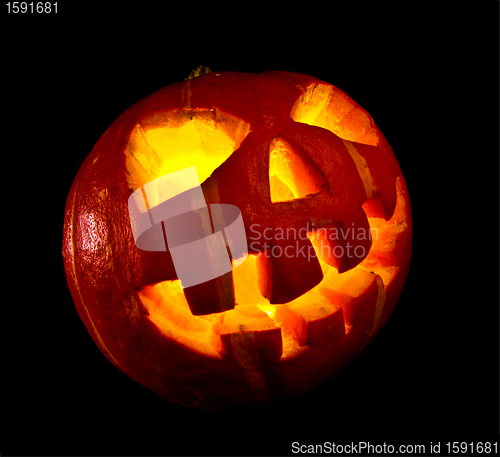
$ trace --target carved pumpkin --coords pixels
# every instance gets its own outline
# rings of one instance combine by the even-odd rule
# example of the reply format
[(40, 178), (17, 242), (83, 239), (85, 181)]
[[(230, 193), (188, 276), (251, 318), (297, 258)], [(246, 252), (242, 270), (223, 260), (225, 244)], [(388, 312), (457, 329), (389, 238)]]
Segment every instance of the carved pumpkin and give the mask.
[[(68, 196), (64, 223), (63, 254), (68, 283), (80, 317), (103, 354), (124, 373), (170, 401), (202, 409), (217, 410), (256, 406), (304, 392), (332, 377), (361, 351), (383, 327), (400, 296), (409, 268), (412, 231), (409, 196), (400, 167), (388, 143), (367, 112), (336, 87), (304, 74), (277, 72), (257, 74), (210, 73), (166, 87), (130, 107), (106, 130), (80, 169)], [(194, 166), (196, 170), (207, 205), (232, 205), (241, 211), (248, 247), (246, 258), (229, 272), (199, 284), (182, 288), (170, 251), (139, 249), (132, 231), (128, 202), (132, 194), (158, 178)], [(200, 223), (193, 219), (186, 229)], [(150, 200), (148, 211), (156, 204)]]

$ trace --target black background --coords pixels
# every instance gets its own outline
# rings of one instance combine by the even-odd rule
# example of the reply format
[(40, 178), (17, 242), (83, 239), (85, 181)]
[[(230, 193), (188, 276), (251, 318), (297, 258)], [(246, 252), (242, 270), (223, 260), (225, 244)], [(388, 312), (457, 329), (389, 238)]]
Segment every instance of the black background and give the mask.
[[(125, 11), (89, 12), (89, 6), (75, 5), (65, 11), (61, 2), (59, 16), (40, 18), (2, 15), (8, 25), (2, 34), (3, 112), (2, 172), (5, 179), (3, 188), (4, 288), (2, 303), (2, 433), (0, 453), (12, 455), (290, 455), (292, 443), (354, 442), (424, 444), (452, 441), (485, 441), (498, 440), (498, 3), (482, 10), (449, 9), (440, 12), (417, 5), (396, 9), (356, 5), (348, 11), (309, 5), (278, 10), (251, 11), (243, 24), (247, 11), (208, 8), (202, 21), (194, 22), (192, 4), (177, 12), (136, 5)], [(371, 114), (393, 148), (408, 184), (414, 219), (414, 243), (410, 274), (397, 308), (377, 338), (335, 379), (299, 398), (263, 410), (223, 415), (201, 412), (167, 402), (125, 376), (101, 354), (78, 317), (65, 281), (61, 251), (62, 227), (66, 197), (79, 166), (107, 127), (130, 105), (166, 85), (183, 79), (200, 63), (216, 71), (232, 70), (250, 72), (285, 70), (310, 74), (340, 87)]]

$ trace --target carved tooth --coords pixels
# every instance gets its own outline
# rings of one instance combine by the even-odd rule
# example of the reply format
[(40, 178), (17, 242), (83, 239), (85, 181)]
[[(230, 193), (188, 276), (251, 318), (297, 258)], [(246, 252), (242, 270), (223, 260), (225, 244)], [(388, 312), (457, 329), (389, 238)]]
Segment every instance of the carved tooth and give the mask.
[(312, 242), (318, 255), (325, 263), (336, 268), (341, 273), (348, 271), (355, 267), (366, 258), (370, 250), (372, 242), (371, 237), (370, 226), (364, 212), (360, 211), (357, 218), (343, 224), (339, 223), (318, 229), (314, 235)]
[(342, 309), (334, 305), (325, 297), (312, 291), (307, 294), (286, 305), (276, 306), (275, 314), (273, 319), (281, 326), (286, 328), (292, 332), (301, 345), (309, 345), (331, 340), (345, 335), (345, 327)]
[(272, 362), (277, 362), (280, 358), (282, 354), (282, 340), (281, 331), (266, 313), (262, 311), (254, 305), (239, 305), (233, 310), (227, 311), (222, 318), (222, 322), (217, 324), (220, 329), (220, 335), (223, 349), (226, 356), (238, 359), (244, 368), (248, 368), (263, 361)]
[(202, 315), (221, 312), (235, 308), (234, 284), (233, 286), (232, 270), (229, 272), (209, 281), (183, 289), (187, 301), (193, 315)]
[(340, 275), (334, 271), (331, 272), (317, 289), (319, 293), (329, 299), (329, 300), (342, 308), (345, 320), (347, 324), (352, 326), (354, 331), (358, 329), (371, 329), (376, 318), (376, 314), (377, 300), (379, 292), (378, 280), (379, 276), (373, 272), (369, 272), (363, 269), (357, 269)]
[(260, 293), (273, 304), (287, 303), (299, 297), (321, 282), (323, 278), (322, 270), (311, 243), (309, 239), (281, 240), (274, 238), (269, 248), (257, 257), (257, 263), (258, 281)]

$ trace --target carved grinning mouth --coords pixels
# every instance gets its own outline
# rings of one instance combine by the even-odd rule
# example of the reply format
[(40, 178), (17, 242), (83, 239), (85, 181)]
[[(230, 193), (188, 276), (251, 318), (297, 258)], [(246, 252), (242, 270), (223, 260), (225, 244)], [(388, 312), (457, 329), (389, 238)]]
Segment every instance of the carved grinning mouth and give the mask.
[(280, 357), (290, 357), (314, 342), (315, 336), (322, 332), (328, 339), (341, 338), (346, 335), (357, 325), (368, 328), (370, 338), (378, 329), (378, 324), (385, 302), (385, 289), (393, 280), (400, 269), (391, 253), (401, 234), (407, 227), (404, 217), (404, 198), (399, 188), (397, 206), (393, 218), (386, 222), (383, 218), (369, 218), (370, 226), (378, 231), (373, 238), (373, 245), (367, 257), (356, 267), (342, 274), (318, 257), (324, 274), (323, 280), (315, 287), (297, 299), (285, 304), (273, 305), (260, 293), (258, 285), (257, 256), (251, 255), (239, 266), (232, 271), (237, 305), (234, 310), (203, 316), (193, 316), (178, 280), (166, 281), (145, 287), (138, 292), (141, 301), (149, 314), (149, 318), (168, 336), (172, 337), (199, 352), (219, 358), (227, 350), (228, 340), (238, 336), (263, 340), (272, 341), (271, 347), (279, 348)]
[[(335, 99), (331, 86), (312, 84), (295, 104), (290, 116), (294, 121), (328, 129), (342, 139), (354, 163), (365, 188), (367, 200), (363, 206), (370, 225), (372, 244), (369, 252), (357, 266), (341, 273), (331, 251), (322, 249), (320, 232), (311, 230), (306, 233), (315, 251), (307, 253), (317, 258), (324, 277), (320, 282), (299, 297), (286, 303), (273, 304), (261, 292), (263, 288), (259, 274), (259, 259), (264, 253), (251, 255), (231, 272), (236, 306), (232, 310), (201, 316), (193, 316), (179, 280), (172, 280), (144, 286), (137, 293), (149, 318), (166, 337), (171, 337), (198, 352), (213, 357), (222, 357), (249, 344), (263, 350), (263, 357), (275, 360), (289, 358), (306, 349), (309, 345), (320, 344), (322, 338), (342, 340), (356, 327), (367, 329), (367, 343), (377, 331), (385, 302), (385, 290), (397, 275), (399, 267), (392, 252), (407, 225), (405, 218), (405, 198), (398, 178), (395, 183), (397, 194), (396, 210), (388, 220), (373, 201), (377, 190), (368, 165), (353, 142), (377, 147), (379, 139), (364, 111), (353, 113), (351, 106), (341, 99)], [(127, 180), (132, 191), (160, 176), (195, 165), (200, 179), (204, 181), (236, 151), (251, 129), (249, 124), (217, 109), (205, 110), (188, 109), (155, 114), (136, 125), (130, 137), (126, 152)], [(284, 137), (277, 136), (270, 144), (269, 165), (269, 197), (273, 204), (312, 197), (329, 185), (323, 174), (312, 161)]]

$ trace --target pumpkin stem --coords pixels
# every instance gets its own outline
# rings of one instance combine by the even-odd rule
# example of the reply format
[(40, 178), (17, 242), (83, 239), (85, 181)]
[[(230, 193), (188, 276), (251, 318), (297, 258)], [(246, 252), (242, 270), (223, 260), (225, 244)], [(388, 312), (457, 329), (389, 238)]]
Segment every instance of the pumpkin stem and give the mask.
[(200, 65), (195, 69), (193, 69), (187, 78), (184, 79), (186, 80), (190, 80), (195, 78), (204, 74), (210, 73), (211, 71), (208, 67)]

